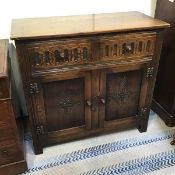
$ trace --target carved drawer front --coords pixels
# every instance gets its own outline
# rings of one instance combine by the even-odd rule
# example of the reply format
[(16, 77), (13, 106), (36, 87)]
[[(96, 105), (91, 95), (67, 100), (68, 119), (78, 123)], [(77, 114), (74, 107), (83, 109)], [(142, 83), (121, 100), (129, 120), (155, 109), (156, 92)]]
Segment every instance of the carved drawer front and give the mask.
[(12, 145), (3, 147), (0, 148), (0, 165), (1, 165), (14, 162), (20, 160), (24, 159), (23, 158), (20, 150), (18, 146), (15, 144), (16, 145)]
[(49, 41), (33, 43), (28, 45), (27, 48), (29, 56), (30, 61), (33, 69), (44, 69), (57, 67), (65, 65), (69, 65), (80, 64), (85, 63), (92, 60), (91, 51), (91, 44), (89, 40), (88, 39), (84, 39), (78, 40), (80, 39), (75, 39), (73, 40), (69, 39), (67, 40), (61, 40)]
[(100, 59), (103, 60), (116, 60), (121, 59), (143, 57), (152, 56), (154, 52), (155, 46), (156, 37), (156, 33), (137, 33), (135, 34), (124, 34), (107, 37), (102, 38), (100, 41)]

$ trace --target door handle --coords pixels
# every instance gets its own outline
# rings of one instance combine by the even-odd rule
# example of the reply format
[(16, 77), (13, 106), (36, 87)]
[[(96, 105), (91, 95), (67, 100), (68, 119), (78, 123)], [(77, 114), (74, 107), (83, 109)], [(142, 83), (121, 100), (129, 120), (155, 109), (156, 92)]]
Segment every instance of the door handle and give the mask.
[(89, 107), (93, 105), (92, 104), (90, 100), (86, 100), (87, 107), (88, 105)]
[(103, 104), (107, 103), (106, 102), (104, 98), (100, 98), (100, 102)]
[(95, 111), (99, 104), (105, 104), (106, 102), (105, 98), (98, 96), (93, 97), (91, 100), (86, 100), (86, 105), (92, 108), (90, 109), (93, 111)]

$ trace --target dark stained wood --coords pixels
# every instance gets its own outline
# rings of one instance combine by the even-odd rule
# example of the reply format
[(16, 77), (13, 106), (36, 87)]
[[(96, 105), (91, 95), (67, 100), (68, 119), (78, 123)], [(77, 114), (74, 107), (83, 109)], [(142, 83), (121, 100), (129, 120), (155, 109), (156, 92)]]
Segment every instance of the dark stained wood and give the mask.
[[(137, 127), (140, 132), (146, 131), (154, 86), (158, 65), (162, 41), (162, 31), (170, 25), (137, 12), (128, 12), (130, 13), (107, 14), (49, 18), (35, 19), (22, 19), (13, 21), (11, 38), (15, 39), (25, 94), (30, 121), (35, 153), (38, 154), (42, 153), (43, 147), (53, 143), (58, 143), (70, 140), (107, 132), (119, 130), (120, 128), (125, 129), (132, 126)], [(93, 30), (91, 27), (92, 18), (95, 20)], [(110, 104), (108, 97), (116, 99)]]
[(136, 70), (128, 72), (123, 72), (117, 73), (117, 70), (113, 69), (111, 69), (107, 74), (106, 83), (107, 81), (106, 94), (106, 114), (105, 121), (107, 121), (116, 120), (120, 118), (124, 118), (130, 116), (136, 116), (138, 113), (138, 108), (140, 93), (142, 76), (142, 71), (138, 70)]
[(8, 40), (6, 39), (0, 41), (0, 78), (1, 76), (0, 81), (0, 98), (8, 98), (9, 96), (9, 87), (8, 72), (8, 65), (7, 61), (8, 51)]
[(32, 100), (33, 103), (35, 103), (34, 110), (35, 108), (35, 114), (37, 117), (36, 121), (38, 126), (43, 126), (43, 133), (39, 138), (41, 143), (45, 146), (45, 141), (49, 134), (55, 131), (63, 132), (71, 130), (72, 133), (76, 127), (80, 127), (83, 133), (87, 129), (91, 129), (91, 107), (86, 102), (91, 100), (91, 74), (88, 70), (88, 72), (75, 72), (70, 75), (70, 73), (66, 73), (61, 76), (57, 76), (53, 78), (53, 76), (42, 77), (37, 77), (38, 85), (40, 93), (35, 94), (35, 96)]
[(4, 87), (0, 89), (1, 94), (0, 97), (0, 174), (4, 174), (11, 175), (25, 171), (27, 169), (27, 165), (25, 160), (24, 159), (24, 155), (23, 148), (17, 127), (17, 126), (13, 109), (12, 104), (11, 94), (10, 77), (8, 69), (10, 69), (10, 65), (8, 61), (8, 40), (0, 40), (0, 64), (1, 62), (0, 69), (1, 67), (0, 73), (1, 71), (0, 78), (0, 87)]
[(93, 70), (92, 73), (92, 83), (91, 81), (92, 87), (91, 85), (92, 90), (91, 88), (92, 93), (91, 100), (91, 106), (92, 122), (92, 128), (98, 128), (99, 124), (99, 98), (100, 92), (99, 79), (100, 71), (98, 70)]
[(84, 90), (85, 86), (83, 78), (74, 78), (76, 79), (58, 81), (56, 82), (52, 82), (46, 83), (43, 85), (44, 91), (45, 104), (47, 120), (48, 130), (48, 132), (51, 131), (61, 130), (79, 126), (85, 125), (85, 97)]
[(45, 143), (45, 146), (57, 143), (67, 142), (68, 141), (85, 137), (88, 137), (96, 135), (105, 134), (109, 133), (112, 131), (120, 131), (128, 129), (135, 127), (136, 127), (136, 118), (132, 117), (128, 117), (128, 118), (119, 119), (118, 122), (113, 122), (113, 121), (105, 123), (105, 127), (93, 129), (91, 130), (84, 130), (84, 132), (82, 132), (82, 128), (75, 128), (71, 130), (67, 130), (63, 132), (53, 132), (48, 134), (48, 138)]
[(15, 162), (15, 161), (19, 161), (19, 160), (23, 159), (22, 153), (21, 155), (19, 149), (16, 148), (19, 147), (15, 144), (13, 145), (2, 147), (0, 149), (0, 153), (1, 155), (0, 160), (0, 164), (2, 165)]
[(130, 31), (150, 29), (156, 29), (165, 28), (169, 26), (169, 24), (156, 19), (154, 19), (139, 12), (122, 12), (120, 13), (110, 13), (86, 15), (72, 16), (55, 17), (43, 18), (19, 19), (14, 19), (12, 22), (11, 39), (16, 39), (14, 40), (21, 39), (42, 38), (50, 37), (67, 36), (81, 35), (94, 34), (104, 33), (119, 32)]
[(99, 109), (99, 115), (98, 113), (99, 119), (99, 127), (102, 128), (104, 127), (105, 115), (106, 99), (106, 87), (107, 83), (105, 83), (106, 81), (106, 69), (104, 69), (104, 70), (100, 72), (99, 84), (100, 86), (100, 96), (101, 94), (100, 98)]
[(158, 0), (160, 1), (157, 1), (155, 17), (159, 19), (165, 20), (171, 24), (171, 27), (165, 31), (164, 36), (163, 48), (161, 54), (160, 62), (160, 66), (158, 72), (157, 79), (155, 87), (154, 96), (154, 100), (152, 106), (153, 110), (158, 113), (160, 117), (164, 120), (165, 124), (169, 126), (175, 126), (175, 76), (174, 78), (175, 72), (175, 44), (174, 46), (175, 34), (174, 36), (175, 31), (174, 26), (175, 28), (175, 13), (174, 15), (175, 7), (175, 2), (166, 1), (162, 0)]
[(13, 162), (15, 163), (6, 164), (2, 166), (1, 166), (0, 170), (0, 174), (5, 175), (12, 175), (16, 174), (14, 175), (25, 172), (27, 168), (26, 167), (26, 161), (24, 160), (20, 160), (22, 161)]

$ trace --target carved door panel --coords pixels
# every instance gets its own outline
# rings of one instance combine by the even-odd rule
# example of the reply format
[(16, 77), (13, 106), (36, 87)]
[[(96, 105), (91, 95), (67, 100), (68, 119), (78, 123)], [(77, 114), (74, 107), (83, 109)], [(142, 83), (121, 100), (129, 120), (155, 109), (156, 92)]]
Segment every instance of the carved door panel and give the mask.
[(45, 83), (44, 88), (45, 105), (47, 120), (47, 125), (48, 131), (53, 131), (66, 129), (79, 126), (85, 125), (85, 121), (84, 112), (85, 111), (84, 106), (84, 82), (82, 78), (78, 78), (76, 79), (66, 80), (62, 80), (57, 82), (53, 82)]
[[(105, 124), (109, 126), (115, 123), (115, 121), (119, 120), (124, 118), (135, 117), (138, 122), (138, 125), (141, 125), (139, 118), (141, 115), (141, 113), (146, 112), (147, 108), (146, 109), (147, 91), (148, 84), (149, 78), (149, 74), (147, 78), (147, 71), (150, 70), (150, 69), (147, 64), (143, 65), (136, 65), (127, 67), (113, 68), (106, 70), (102, 71), (101, 74), (101, 82), (102, 82), (100, 86), (101, 91), (101, 95), (105, 100), (105, 106), (103, 103), (100, 107), (100, 111), (101, 111), (99, 115), (100, 119), (100, 126), (105, 128)], [(137, 126), (140, 127), (142, 126)]]
[[(42, 77), (38, 78), (37, 83), (39, 92), (35, 94), (35, 107), (36, 115), (38, 119), (37, 123), (38, 127), (38, 132), (41, 136), (40, 138), (41, 142), (47, 141), (50, 142), (50, 138), (55, 137), (55, 140), (59, 141), (59, 134), (64, 133), (64, 136), (74, 134), (73, 138), (78, 133), (91, 128), (91, 112), (90, 108), (86, 104), (86, 100), (91, 98), (91, 72), (78, 73), (67, 74), (65, 73), (58, 76), (54, 76), (54, 79), (52, 76)], [(47, 144), (46, 142), (42, 144)]]

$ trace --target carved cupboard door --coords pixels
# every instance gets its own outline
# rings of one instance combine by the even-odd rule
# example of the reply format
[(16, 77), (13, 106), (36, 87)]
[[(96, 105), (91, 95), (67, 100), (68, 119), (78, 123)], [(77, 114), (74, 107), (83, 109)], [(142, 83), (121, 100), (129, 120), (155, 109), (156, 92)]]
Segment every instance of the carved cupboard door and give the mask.
[(35, 96), (35, 111), (37, 112), (38, 122), (37, 120), (38, 126), (38, 132), (41, 136), (40, 138), (43, 145), (47, 144), (66, 140), (66, 138), (76, 138), (78, 134), (82, 132), (91, 128), (91, 112), (90, 108), (86, 104), (86, 100), (91, 98), (91, 72), (73, 72), (71, 73), (63, 73), (59, 75), (50, 76), (37, 78), (37, 86), (39, 92)]
[(105, 100), (105, 104), (101, 104), (99, 118), (100, 116), (100, 127), (110, 127), (114, 126), (116, 121), (132, 117), (136, 119), (138, 125), (138, 129), (141, 131), (148, 119), (146, 114), (147, 110), (147, 96), (148, 84), (150, 73), (148, 64), (140, 64), (136, 65), (133, 65), (114, 68), (108, 69), (101, 72), (101, 83), (100, 85), (101, 95)]

